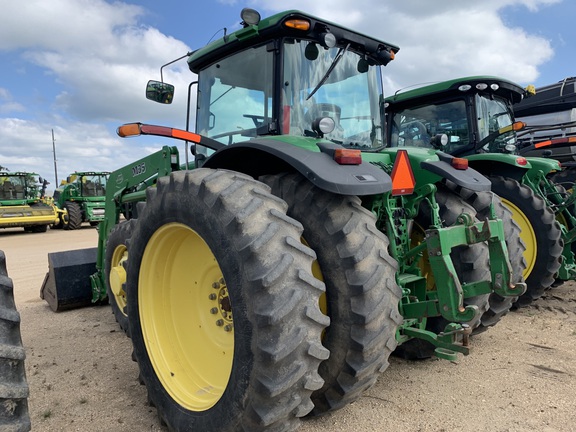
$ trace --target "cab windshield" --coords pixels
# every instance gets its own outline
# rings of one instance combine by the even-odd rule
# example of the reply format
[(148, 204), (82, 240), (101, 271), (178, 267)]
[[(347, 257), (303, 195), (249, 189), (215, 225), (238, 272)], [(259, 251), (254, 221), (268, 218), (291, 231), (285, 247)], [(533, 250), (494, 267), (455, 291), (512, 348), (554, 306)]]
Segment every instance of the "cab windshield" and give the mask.
[(488, 140), (482, 147), (484, 151), (497, 151), (501, 148), (503, 148), (508, 144), (514, 144), (516, 134), (512, 131), (499, 135), (498, 130), (504, 127), (509, 126), (513, 123), (513, 116), (509, 107), (505, 100), (495, 97), (488, 97), (477, 94), (476, 101), (476, 105), (478, 132), (478, 141), (482, 141), (492, 134), (493, 138)]
[(425, 105), (392, 113), (391, 124), (391, 147), (432, 147), (431, 138), (439, 134), (445, 134), (448, 138), (448, 142), (444, 150), (449, 153), (456, 153), (468, 148), (470, 144), (469, 126), (465, 100), (461, 99), (452, 101)]
[[(5, 200), (24, 199), (28, 198), (26, 176), (8, 175), (0, 175), (0, 200)], [(33, 176), (30, 180), (34, 180)]]
[(345, 146), (366, 149), (380, 148), (383, 144), (383, 132), (381, 112), (379, 103), (382, 93), (382, 85), (378, 66), (371, 66), (359, 55), (342, 47), (325, 48), (309, 41), (291, 41), (284, 44), (284, 75), (282, 91), (283, 130), (291, 135), (315, 136), (312, 125), (315, 120), (328, 116), (336, 123), (333, 131), (325, 134), (324, 138)]
[(81, 195), (89, 197), (105, 196), (106, 192), (106, 183), (107, 177), (104, 175), (83, 175), (80, 182), (82, 190)]

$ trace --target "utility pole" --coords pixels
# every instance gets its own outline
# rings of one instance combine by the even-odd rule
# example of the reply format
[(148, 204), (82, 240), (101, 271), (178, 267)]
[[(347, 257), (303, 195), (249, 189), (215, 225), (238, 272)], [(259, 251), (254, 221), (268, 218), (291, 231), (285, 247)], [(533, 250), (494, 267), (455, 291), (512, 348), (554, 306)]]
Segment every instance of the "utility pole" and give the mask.
[(58, 182), (57, 165), (56, 153), (55, 144), (54, 132), (52, 128), (52, 134), (53, 154), (54, 166), (55, 180), (56, 183), (55, 186), (57, 188), (59, 184)]

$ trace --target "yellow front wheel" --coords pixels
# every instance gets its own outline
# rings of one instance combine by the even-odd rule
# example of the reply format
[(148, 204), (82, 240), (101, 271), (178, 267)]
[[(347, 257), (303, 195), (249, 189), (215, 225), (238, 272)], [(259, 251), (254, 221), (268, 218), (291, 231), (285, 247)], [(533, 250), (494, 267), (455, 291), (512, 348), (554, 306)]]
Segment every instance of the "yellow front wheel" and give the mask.
[(132, 233), (136, 220), (130, 220), (119, 223), (109, 234), (106, 245), (105, 268), (104, 270), (108, 300), (116, 320), (123, 331), (129, 336), (130, 334), (127, 313), (126, 278), (125, 264), (128, 258), (128, 243)]

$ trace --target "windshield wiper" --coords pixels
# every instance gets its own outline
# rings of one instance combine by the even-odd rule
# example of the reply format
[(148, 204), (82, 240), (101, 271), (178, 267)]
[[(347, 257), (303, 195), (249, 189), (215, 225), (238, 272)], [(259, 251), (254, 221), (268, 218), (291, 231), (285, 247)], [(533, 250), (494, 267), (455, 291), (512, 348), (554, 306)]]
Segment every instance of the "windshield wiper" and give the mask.
[(328, 78), (343, 56), (345, 52), (349, 49), (350, 45), (349, 43), (345, 48), (341, 48), (335, 57), (325, 74), (316, 86), (306, 98), (308, 101), (318, 90), (325, 82)]

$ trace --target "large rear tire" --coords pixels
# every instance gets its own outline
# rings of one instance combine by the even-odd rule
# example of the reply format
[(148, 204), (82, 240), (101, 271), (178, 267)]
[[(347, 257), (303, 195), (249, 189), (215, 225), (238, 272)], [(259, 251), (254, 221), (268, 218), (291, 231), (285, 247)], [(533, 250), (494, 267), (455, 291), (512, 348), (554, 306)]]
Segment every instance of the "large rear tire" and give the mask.
[(299, 174), (283, 174), (275, 176), (267, 176), (260, 179), (272, 187), (272, 193), (288, 202), (288, 215), (300, 221), (304, 227), (303, 239), (316, 253), (321, 277), (326, 285), (326, 310), (331, 322), (323, 337), (323, 345), (330, 350), (330, 358), (320, 364), (319, 372), (325, 382), (323, 387), (313, 393), (312, 397), (315, 407), (311, 414), (318, 415), (341, 408), (359, 398), (365, 390), (371, 387), (388, 365), (388, 358), (396, 346), (395, 333), (402, 320), (398, 309), (401, 293), (395, 279), (397, 264), (388, 253), (389, 239), (376, 228), (375, 217), (361, 205), (360, 199), (354, 196), (344, 196), (326, 192), (316, 187)]
[(68, 218), (68, 223), (64, 225), (64, 230), (73, 230), (81, 228), (82, 222), (82, 216), (81, 209), (79, 204), (75, 202), (71, 202), (67, 201), (65, 204), (65, 209), (67, 210)]
[(137, 219), (133, 219), (118, 224), (109, 234), (106, 245), (105, 268), (105, 274), (107, 293), (111, 308), (116, 320), (123, 331), (130, 337), (127, 310), (126, 283), (126, 275), (125, 264), (128, 258), (128, 244)]
[[(485, 220), (490, 217), (490, 204), (493, 203), (496, 216), (502, 220), (509, 260), (512, 271), (511, 283), (515, 284), (524, 282), (524, 275), (527, 265), (524, 256), (526, 247), (521, 237), (521, 232), (520, 227), (513, 218), (512, 213), (503, 203), (499, 196), (491, 192), (475, 192), (468, 189), (461, 188), (452, 183), (447, 186), (463, 198), (466, 202), (472, 205), (477, 212), (478, 219)], [(510, 310), (519, 297), (515, 296), (501, 296), (496, 293), (491, 293), (489, 301), (489, 309), (482, 315), (480, 324), (474, 331), (475, 335), (498, 323)]]
[(545, 201), (540, 197), (535, 195), (531, 189), (515, 180), (499, 176), (491, 176), (492, 191), (500, 196), (503, 203), (511, 210), (513, 218), (520, 227), (521, 231), (520, 236), (526, 247), (524, 255), (527, 265), (524, 273), (527, 289), (525, 293), (514, 303), (513, 307), (524, 307), (541, 297), (546, 289), (550, 288), (554, 281), (561, 264), (563, 245), (561, 237), (561, 229), (553, 213), (546, 205)]
[(321, 334), (330, 321), (320, 310), (319, 300), (326, 287), (311, 274), (315, 253), (300, 242), (302, 225), (286, 215), (286, 203), (270, 194), (267, 186), (245, 175), (223, 170), (198, 169), (191, 171), (180, 171), (159, 179), (156, 188), (148, 188), (146, 205), (139, 217), (132, 237), (127, 272), (128, 317), (135, 356), (150, 400), (170, 430), (227, 431), (293, 431), (299, 426), (300, 418), (314, 409), (310, 395), (324, 383), (317, 372), (320, 362), (330, 354), (321, 344)]
[[(461, 283), (477, 282), (491, 279), (488, 247), (486, 243), (482, 242), (466, 246), (460, 246), (453, 248), (450, 255), (458, 277)], [(437, 184), (436, 200), (439, 206), (439, 215), (444, 227), (449, 227), (455, 224), (460, 214), (467, 213), (476, 219), (476, 212), (474, 208), (462, 200), (462, 198), (442, 185)], [(434, 354), (435, 346), (427, 341), (415, 338), (407, 341), (398, 347), (394, 354), (409, 360), (430, 358)], [(424, 238), (424, 231), (432, 224), (432, 215), (433, 209), (425, 200), (420, 206), (419, 212), (416, 218), (412, 235)], [(481, 318), (489, 308), (489, 294), (472, 297), (464, 299), (464, 305), (474, 305), (478, 307), (479, 313), (474, 319), (466, 323), (473, 330), (481, 325)], [(445, 329), (449, 322), (441, 316), (427, 318), (426, 329), (432, 331), (437, 334)], [(436, 290), (436, 284), (432, 272), (426, 272), (427, 260), (424, 256), (421, 266), (427, 278), (427, 284), (431, 289)]]
[(29, 388), (27, 382), (25, 371), (25, 351), (22, 345), (20, 329), (20, 316), (16, 308), (13, 293), (13, 281), (8, 277), (4, 252), (0, 250), (0, 431), (21, 432), (32, 430), (29, 416), (28, 405)]

